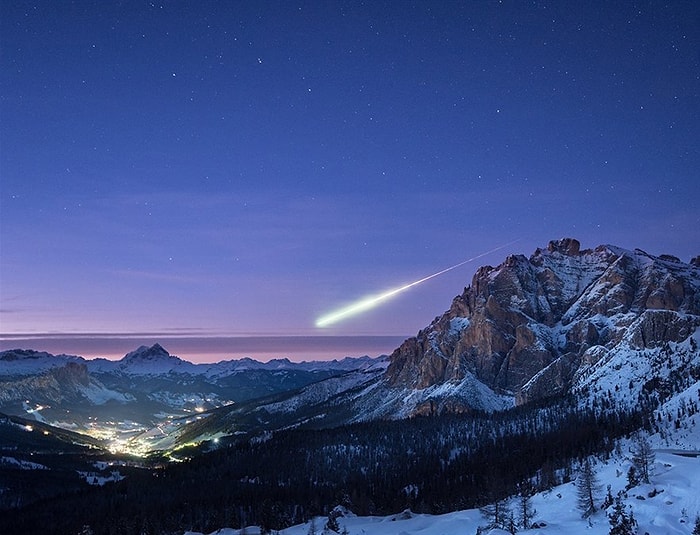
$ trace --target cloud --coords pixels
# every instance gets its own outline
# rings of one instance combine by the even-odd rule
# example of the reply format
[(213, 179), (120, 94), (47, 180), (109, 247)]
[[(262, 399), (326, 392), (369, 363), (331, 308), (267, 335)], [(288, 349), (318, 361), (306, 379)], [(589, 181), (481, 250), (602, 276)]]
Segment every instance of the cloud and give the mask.
[(197, 284), (205, 282), (202, 278), (197, 277), (166, 273), (140, 270), (123, 269), (119, 270), (112, 270), (111, 273), (118, 276), (154, 280), (165, 282), (171, 282), (193, 284)]
[(405, 339), (401, 336), (276, 336), (262, 335), (228, 336), (202, 335), (199, 329), (181, 329), (177, 334), (164, 332), (102, 333), (52, 333), (0, 334), (0, 350), (15, 349), (19, 347), (28, 348), (57, 354), (61, 353), (79, 355), (89, 358), (100, 357), (118, 359), (139, 346), (159, 343), (172, 354), (193, 362), (211, 362), (236, 358), (249, 357), (264, 361), (274, 358), (288, 358), (295, 361), (308, 360), (327, 360), (349, 356), (377, 355), (390, 353)]

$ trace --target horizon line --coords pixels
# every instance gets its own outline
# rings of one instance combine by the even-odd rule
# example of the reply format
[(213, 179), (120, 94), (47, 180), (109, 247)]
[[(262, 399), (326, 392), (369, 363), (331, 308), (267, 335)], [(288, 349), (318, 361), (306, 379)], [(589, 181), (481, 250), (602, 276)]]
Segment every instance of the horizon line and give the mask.
[(63, 354), (94, 358), (119, 359), (141, 346), (149, 347), (157, 343), (166, 348), (169, 354), (196, 363), (237, 359), (247, 357), (263, 362), (286, 357), (291, 361), (330, 360), (351, 357), (388, 355), (409, 337), (404, 335), (257, 335), (216, 336), (178, 335), (162, 333), (123, 334), (104, 333), (100, 335), (84, 333), (65, 334), (35, 333), (24, 336), (18, 334), (0, 335), (0, 351), (23, 349), (46, 352), (54, 355)]
[(407, 334), (391, 333), (321, 334), (303, 333), (299, 334), (289, 333), (262, 333), (258, 332), (242, 333), (201, 333), (196, 331), (182, 332), (153, 331), (133, 332), (113, 332), (97, 331), (95, 332), (26, 332), (0, 333), (0, 341), (6, 341), (19, 339), (68, 338), (91, 338), (98, 339), (109, 338), (130, 339), (146, 337), (151, 338), (161, 337), (175, 339), (190, 338), (205, 339), (213, 339), (280, 338), (362, 338), (373, 337), (378, 338), (389, 337), (412, 336)]

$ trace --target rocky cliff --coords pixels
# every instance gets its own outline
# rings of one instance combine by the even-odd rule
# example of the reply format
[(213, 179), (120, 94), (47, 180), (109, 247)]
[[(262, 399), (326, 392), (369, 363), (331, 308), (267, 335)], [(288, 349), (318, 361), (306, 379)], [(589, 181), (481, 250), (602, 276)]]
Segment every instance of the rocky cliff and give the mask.
[[(687, 340), (700, 327), (700, 270), (696, 262), (685, 263), (669, 255), (654, 256), (639, 250), (631, 251), (608, 245), (582, 250), (578, 240), (567, 238), (550, 242), (546, 249), (538, 249), (528, 258), (522, 255), (509, 256), (498, 267), (484, 266), (476, 272), (470, 286), (454, 299), (449, 310), (394, 351), (384, 379), (390, 391), (434, 392), (441, 385), (442, 397), (433, 395), (412, 409), (413, 413), (474, 407), (486, 408), (493, 403), (483, 397), (507, 396), (520, 403), (557, 394), (572, 387), (574, 378), (581, 380), (582, 373), (623, 343), (630, 350), (658, 347)], [(467, 390), (459, 385), (473, 385), (476, 380), (487, 388), (488, 394), (478, 394), (475, 404), (473, 386)]]
[(97, 390), (105, 390), (103, 385), (89, 376), (87, 366), (83, 363), (68, 361), (63, 366), (52, 368), (42, 373), (17, 380), (0, 381), (0, 405), (13, 402), (31, 399), (34, 404), (58, 404), (70, 402), (84, 402), (88, 400), (91, 393)]

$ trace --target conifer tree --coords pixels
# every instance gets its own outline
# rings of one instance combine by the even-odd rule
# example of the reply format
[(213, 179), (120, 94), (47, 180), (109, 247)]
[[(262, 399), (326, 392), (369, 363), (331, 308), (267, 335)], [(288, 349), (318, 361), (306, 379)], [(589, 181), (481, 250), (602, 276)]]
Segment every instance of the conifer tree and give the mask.
[(525, 483), (518, 486), (518, 503), (517, 507), (519, 516), (519, 524), (522, 529), (529, 529), (536, 511), (532, 506), (531, 499), (534, 494), (534, 489), (529, 483)]
[(486, 518), (487, 522), (486, 529), (502, 529), (507, 530), (512, 513), (505, 500), (500, 499), (480, 508), (481, 514)]
[(334, 510), (329, 513), (327, 521), (325, 525), (325, 529), (338, 533), (340, 531), (340, 527), (337, 519), (341, 514), (336, 510)]
[(582, 466), (577, 480), (578, 500), (578, 507), (582, 512), (582, 517), (587, 518), (596, 511), (596, 495), (599, 489), (599, 484), (594, 470), (589, 460), (587, 458)]
[(511, 535), (515, 535), (517, 532), (517, 524), (515, 520), (515, 518), (512, 512), (511, 511), (508, 517), (507, 522), (505, 527), (509, 534)]
[(614, 499), (611, 493), (611, 486), (609, 483), (607, 486), (607, 490), (605, 498), (603, 503), (602, 506), (603, 509), (608, 509), (614, 503)]
[(627, 476), (627, 484), (626, 489), (628, 490), (639, 485), (640, 482), (636, 467), (633, 465), (628, 469)]
[(632, 452), (632, 461), (638, 472), (642, 482), (648, 484), (653, 473), (653, 467), (655, 460), (655, 454), (649, 442), (645, 437), (640, 435), (635, 442)]
[(608, 516), (611, 527), (608, 535), (635, 535), (636, 531), (637, 523), (632, 513), (628, 515), (626, 511), (620, 495), (615, 498), (612, 510)]
[(700, 516), (696, 516), (694, 529), (692, 533), (692, 535), (700, 535)]

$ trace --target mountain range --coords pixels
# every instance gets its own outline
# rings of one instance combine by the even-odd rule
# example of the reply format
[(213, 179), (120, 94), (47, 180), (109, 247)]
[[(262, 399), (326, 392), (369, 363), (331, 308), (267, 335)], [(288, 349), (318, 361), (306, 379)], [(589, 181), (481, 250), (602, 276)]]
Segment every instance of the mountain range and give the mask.
[[(499, 266), (482, 266), (444, 312), (387, 356), (350, 358), (338, 361), (294, 363), (284, 359), (263, 363), (245, 359), (197, 365), (170, 355), (162, 346), (141, 347), (117, 361), (50, 354), (22, 349), (0, 352), (0, 451), (0, 508), (13, 513), (0, 518), (0, 532), (31, 533), (54, 522), (51, 533), (76, 532), (86, 519), (105, 533), (143, 533), (148, 525), (155, 534), (255, 523), (267, 532), (327, 514), (341, 502), (363, 515), (388, 514), (406, 507), (432, 514), (484, 505), (519, 492), (523, 484), (548, 494), (555, 485), (571, 485), (573, 471), (591, 457), (630, 466), (624, 449), (648, 435), (655, 447), (695, 456), (699, 450), (696, 416), (700, 413), (700, 258), (685, 263), (676, 258), (606, 245), (584, 250), (575, 239), (564, 238), (526, 255), (510, 255)], [(652, 524), (662, 511), (650, 510), (645, 518)], [(106, 485), (101, 491), (87, 492), (86, 485)]]
[[(144, 429), (158, 427), (160, 435), (169, 437), (149, 444), (153, 449), (242, 432), (258, 433), (291, 426), (321, 427), (368, 420), (478, 411), (494, 412), (562, 395), (591, 399), (614, 395), (616, 403), (632, 405), (652, 396), (659, 403), (697, 383), (700, 376), (700, 256), (686, 263), (670, 255), (654, 256), (638, 249), (632, 251), (609, 245), (583, 250), (576, 239), (554, 240), (528, 257), (513, 254), (497, 265), (478, 268), (469, 286), (453, 299), (449, 309), (386, 357), (348, 358), (340, 361), (293, 363), (285, 359), (262, 363), (249, 359), (225, 361), (214, 364), (193, 364), (171, 355), (159, 345), (141, 347), (116, 361), (15, 350), (0, 353), (0, 412), (28, 416), (73, 429), (87, 429), (93, 419), (129, 419)], [(164, 417), (185, 416), (196, 411), (199, 417), (180, 421), (163, 432)]]
[(654, 256), (640, 250), (629, 251), (612, 245), (583, 250), (575, 239), (555, 240), (529, 257), (511, 255), (497, 267), (485, 266), (476, 271), (471, 284), (455, 297), (448, 310), (398, 347), (384, 363), (307, 385), (300, 390), (252, 401), (244, 407), (228, 406), (214, 411), (210, 420), (193, 424), (186, 434), (189, 441), (243, 429), (250, 431), (292, 426), (321, 428), (344, 423), (440, 414), (501, 411), (569, 394), (584, 404), (610, 397), (617, 405), (631, 407), (643, 402), (660, 405), (681, 392), (691, 400), (700, 378), (700, 263), (696, 257), (688, 264), (668, 255)]
[(133, 432), (148, 429), (165, 421), (272, 394), (297, 389), (308, 384), (373, 365), (377, 359), (365, 357), (328, 361), (294, 363), (286, 359), (277, 359), (264, 363), (248, 358), (220, 362), (213, 364), (194, 364), (171, 355), (158, 343), (150, 347), (142, 346), (116, 361), (99, 358), (88, 360), (78, 356), (56, 355), (28, 350), (11, 350), (0, 353), (0, 412), (30, 418), (64, 428), (88, 432), (111, 423), (114, 428), (117, 422), (129, 422), (120, 430)]

